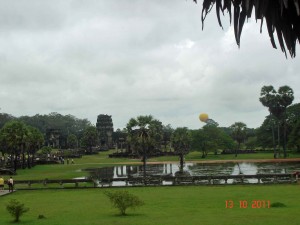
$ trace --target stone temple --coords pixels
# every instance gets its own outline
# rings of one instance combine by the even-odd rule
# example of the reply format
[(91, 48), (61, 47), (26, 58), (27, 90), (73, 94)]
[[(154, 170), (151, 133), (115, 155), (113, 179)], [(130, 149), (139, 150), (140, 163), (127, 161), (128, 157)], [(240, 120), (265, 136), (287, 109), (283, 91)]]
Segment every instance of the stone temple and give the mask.
[(96, 125), (99, 137), (99, 141), (100, 149), (105, 150), (107, 150), (113, 148), (113, 141), (112, 137), (113, 133), (113, 124), (112, 120), (111, 115), (107, 115), (101, 114), (97, 116), (97, 121)]

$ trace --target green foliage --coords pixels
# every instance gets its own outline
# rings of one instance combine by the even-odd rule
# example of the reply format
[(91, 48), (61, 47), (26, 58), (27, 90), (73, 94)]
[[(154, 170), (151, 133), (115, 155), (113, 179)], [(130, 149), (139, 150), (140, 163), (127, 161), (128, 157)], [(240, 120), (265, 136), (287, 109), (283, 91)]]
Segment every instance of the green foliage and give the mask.
[(52, 112), (47, 115), (41, 115), (37, 114), (31, 117), (29, 116), (21, 116), (19, 119), (27, 124), (37, 128), (43, 133), (45, 134), (47, 129), (49, 128), (54, 129), (58, 129), (61, 131), (61, 135), (65, 137), (67, 137), (69, 133), (75, 134), (78, 138), (81, 138), (83, 134), (83, 130), (92, 125), (91, 124), (87, 119), (79, 119), (72, 115), (63, 115), (56, 112)]
[(134, 195), (129, 193), (128, 191), (118, 191), (114, 192), (105, 192), (105, 194), (110, 200), (113, 206), (119, 210), (121, 215), (126, 215), (126, 211), (128, 208), (132, 208), (134, 209), (143, 205), (144, 205), (144, 202)]
[(52, 148), (48, 146), (43, 146), (40, 150), (41, 153), (45, 155), (50, 154), (52, 150)]
[(97, 130), (95, 126), (89, 126), (91, 127), (87, 127), (84, 131), (83, 136), (81, 140), (81, 146), (86, 148), (90, 151), (92, 151), (92, 147), (96, 146), (98, 142), (98, 134)]
[(245, 143), (247, 149), (254, 150), (255, 148), (256, 146), (257, 148), (257, 137), (250, 137), (246, 140), (248, 141)]
[(165, 126), (163, 126), (162, 131), (162, 142), (166, 151), (167, 148), (167, 145), (170, 143), (172, 134), (173, 134), (174, 130), (170, 124), (169, 124)]
[(231, 130), (231, 134), (234, 140), (236, 140), (238, 144), (238, 149), (240, 149), (240, 144), (246, 139), (247, 135), (247, 127), (245, 123), (241, 122), (235, 122), (234, 124), (230, 126)]
[(190, 152), (191, 140), (191, 136), (189, 131), (188, 128), (184, 127), (178, 127), (180, 128), (176, 128), (171, 137), (171, 142), (174, 149), (175, 153), (179, 155), (180, 159), (180, 172), (183, 172), (184, 159), (184, 155), (188, 154), (189, 150)]
[(67, 140), (67, 142), (68, 148), (72, 148), (73, 149), (77, 147), (78, 140), (76, 136), (77, 135), (72, 134), (68, 135)]
[[(275, 118), (274, 116), (270, 115), (266, 117), (262, 125), (257, 129), (256, 133), (258, 145), (263, 148), (272, 148), (274, 145), (276, 141), (276, 139), (274, 127), (276, 123)], [(273, 131), (274, 133), (274, 141), (273, 138)]]
[(294, 99), (294, 94), (292, 89), (288, 86), (283, 86), (278, 89), (278, 91), (275, 90), (273, 86), (263, 86), (261, 90), (261, 96), (259, 99), (262, 104), (269, 109), (270, 113), (276, 117), (277, 119), (281, 119), (287, 107), (287, 106), (291, 105)]
[(146, 153), (147, 154), (158, 149), (160, 149), (162, 140), (162, 131), (163, 127), (161, 122), (160, 121), (155, 119), (150, 115), (146, 116), (139, 116), (136, 118), (131, 118), (127, 124), (126, 128), (128, 133), (127, 140), (131, 147), (134, 152), (137, 152), (143, 155)]
[(28, 136), (27, 134), (26, 141), (27, 151), (32, 154), (34, 154), (44, 143), (44, 137), (42, 133), (36, 128), (31, 126), (27, 126)]
[(13, 199), (7, 204), (6, 208), (9, 213), (14, 217), (14, 222), (19, 222), (21, 216), (25, 213), (29, 211), (29, 208), (26, 208), (24, 204), (21, 203), (15, 199)]
[(225, 129), (212, 125), (207, 125), (202, 128), (203, 129), (189, 131), (191, 132), (191, 136), (192, 142), (191, 141), (192, 148), (197, 150), (202, 151), (202, 158), (206, 157), (208, 153), (208, 151), (212, 151), (216, 153), (218, 149), (232, 149), (234, 148), (234, 144), (233, 139), (223, 130)]
[(191, 143), (191, 136), (188, 129), (185, 127), (178, 127), (180, 128), (176, 128), (171, 137), (171, 142), (174, 149), (176, 153), (180, 155), (184, 155), (188, 153), (190, 149)]
[(9, 151), (20, 151), (20, 146), (25, 143), (25, 141), (28, 131), (26, 128), (26, 125), (22, 122), (21, 122), (14, 120), (15, 121), (10, 121), (6, 123), (2, 129), (1, 128), (0, 135), (1, 143), (3, 143)]
[(288, 141), (289, 146), (293, 147), (297, 147), (296, 148), (299, 153), (300, 149), (300, 119), (294, 126), (292, 131), (290, 135), (289, 136), (289, 143)]
[(271, 204), (270, 207), (276, 208), (285, 207), (287, 206), (283, 203), (279, 202), (275, 202)]
[(38, 219), (46, 219), (46, 217), (44, 215), (40, 214), (39, 216), (38, 214)]
[(15, 117), (9, 114), (5, 113), (0, 113), (0, 129), (9, 121), (17, 119)]

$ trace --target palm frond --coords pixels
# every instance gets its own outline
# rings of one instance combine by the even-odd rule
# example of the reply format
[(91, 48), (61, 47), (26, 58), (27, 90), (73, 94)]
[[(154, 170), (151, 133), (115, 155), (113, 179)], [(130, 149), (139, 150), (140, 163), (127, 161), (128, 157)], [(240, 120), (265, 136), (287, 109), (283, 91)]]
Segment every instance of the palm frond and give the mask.
[[(255, 19), (257, 20), (261, 20), (261, 28), (265, 19), (271, 43), (274, 48), (277, 48), (274, 37), (274, 32), (276, 31), (279, 44), (282, 51), (287, 57), (286, 48), (292, 57), (296, 57), (296, 43), (300, 41), (300, 5), (299, 0), (203, 0), (202, 19), (202, 29), (203, 29), (206, 16), (211, 10), (216, 2), (216, 13), (219, 25), (223, 28), (221, 23), (220, 14), (227, 10), (230, 18), (230, 24), (232, 19), (232, 9), (233, 11), (233, 18), (235, 38), (238, 46), (240, 46), (240, 39), (244, 23), (246, 18), (250, 18), (254, 15)], [(196, 3), (197, 3), (197, 0), (192, 0)], [(254, 14), (251, 13), (254, 8)]]

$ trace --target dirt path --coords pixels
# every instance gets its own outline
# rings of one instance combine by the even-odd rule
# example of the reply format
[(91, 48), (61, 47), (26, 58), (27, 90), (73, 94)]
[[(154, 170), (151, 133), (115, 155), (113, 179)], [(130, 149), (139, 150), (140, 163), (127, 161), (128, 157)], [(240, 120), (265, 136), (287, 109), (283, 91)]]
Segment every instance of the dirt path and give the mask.
[(11, 194), (13, 192), (9, 192), (8, 190), (2, 190), (4, 191), (0, 190), (0, 197), (8, 194)]

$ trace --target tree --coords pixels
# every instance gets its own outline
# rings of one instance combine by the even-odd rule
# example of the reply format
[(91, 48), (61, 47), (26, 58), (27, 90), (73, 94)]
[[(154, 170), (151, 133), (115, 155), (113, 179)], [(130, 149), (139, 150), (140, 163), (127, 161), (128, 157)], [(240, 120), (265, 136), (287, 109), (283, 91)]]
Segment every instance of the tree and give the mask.
[(43, 147), (44, 141), (44, 137), (42, 133), (36, 128), (31, 126), (27, 126), (26, 128), (28, 132), (28, 134), (26, 138), (26, 144), (27, 160), (27, 164), (28, 168), (31, 168), (31, 165), (33, 165), (35, 156), (35, 154), (39, 148), (40, 149), (42, 145)]
[(204, 133), (205, 131), (206, 137), (206, 147), (216, 155), (219, 148), (221, 146), (220, 131), (217, 126), (211, 125), (205, 125), (203, 128)]
[(190, 150), (191, 144), (191, 137), (189, 131), (186, 127), (178, 127), (180, 128), (176, 128), (171, 137), (171, 142), (174, 149), (175, 153), (179, 155), (180, 159), (180, 170), (182, 173), (183, 169), (184, 159), (184, 155), (188, 154)]
[(81, 140), (81, 145), (87, 149), (90, 154), (92, 151), (92, 147), (96, 146), (98, 143), (98, 135), (97, 130), (95, 126), (90, 126), (84, 130), (83, 136)]
[(289, 136), (289, 140), (288, 145), (292, 147), (296, 147), (297, 151), (300, 152), (300, 119), (293, 128), (293, 129), (290, 135)]
[(247, 127), (245, 123), (241, 122), (235, 122), (234, 124), (230, 126), (232, 132), (231, 134), (233, 138), (238, 144), (235, 155), (236, 158), (237, 156), (237, 149), (240, 150), (240, 145), (245, 139), (247, 134), (246, 129), (247, 131)]
[[(289, 146), (294, 147), (296, 147), (300, 152), (300, 150), (296, 144), (297, 140), (293, 139), (297, 136), (297, 131), (294, 131), (298, 129), (298, 128), (300, 120), (300, 103), (297, 103), (287, 107), (286, 112), (286, 118), (287, 142)], [(290, 140), (291, 139), (293, 140)]]
[(24, 154), (25, 151), (26, 139), (28, 135), (28, 130), (25, 124), (22, 122), (14, 120), (15, 121), (10, 121), (6, 123), (2, 129), (0, 131), (0, 139), (2, 144), (7, 148), (7, 152), (12, 155), (11, 156), (11, 162), (13, 163), (15, 172), (17, 169), (18, 157), (19, 157)]
[[(270, 114), (274, 116), (277, 119), (278, 123), (278, 145), (280, 145), (280, 126), (284, 127), (283, 128), (283, 135), (284, 133), (283, 141), (284, 157), (286, 157), (286, 136), (287, 132), (286, 127), (286, 108), (290, 105), (291, 105), (294, 99), (293, 90), (288, 86), (283, 86), (279, 88), (277, 93), (273, 86), (263, 86), (261, 90), (261, 96), (259, 99), (262, 104), (267, 107), (268, 107)], [(274, 149), (274, 157), (276, 157), (275, 148)]]
[(128, 123), (126, 127), (128, 133), (127, 140), (128, 143), (132, 152), (137, 153), (142, 156), (143, 165), (144, 169), (144, 178), (146, 175), (146, 160), (148, 155), (160, 150), (161, 146), (162, 134), (162, 123), (158, 120), (154, 119), (151, 115), (147, 116), (139, 116), (136, 118), (131, 118)]
[[(251, 10), (255, 10), (255, 20), (261, 19), (261, 27), (263, 24), (263, 20), (265, 19), (272, 46), (277, 49), (274, 38), (274, 33), (275, 29), (281, 49), (286, 55), (285, 44), (292, 58), (296, 56), (296, 44), (300, 39), (300, 22), (299, 17), (300, 15), (299, 2), (297, 1), (277, 0), (279, 1), (260, 1), (238, 0), (203, 0), (202, 19), (202, 26), (207, 15), (211, 10), (214, 4), (216, 3), (216, 12), (219, 24), (223, 29), (220, 17), (220, 13), (224, 14), (225, 9), (229, 12), (230, 22), (231, 24), (232, 14), (232, 7), (233, 9), (235, 39), (239, 47), (240, 43), (240, 39), (244, 23), (246, 19), (254, 15)], [(193, 0), (196, 4), (198, 0)]]
[(70, 134), (69, 136), (68, 134), (67, 143), (68, 147), (72, 149), (76, 148), (78, 143), (78, 141), (76, 135), (72, 134)]
[[(45, 135), (47, 132), (47, 130), (52, 129), (59, 130), (60, 134), (60, 147), (61, 145), (63, 149), (67, 147), (67, 138), (69, 134), (75, 134), (78, 140), (82, 138), (84, 130), (88, 127), (93, 125), (86, 119), (79, 119), (72, 115), (62, 115), (58, 113), (54, 112), (51, 113), (47, 115), (41, 115), (37, 114), (31, 117), (29, 116), (22, 116), (18, 119), (29, 125), (37, 128)], [(46, 141), (48, 141), (47, 138)]]
[[(271, 115), (268, 115), (263, 122), (263, 124), (257, 129), (256, 133), (258, 145), (262, 147), (263, 149), (266, 148), (273, 148), (274, 150), (274, 159), (276, 156), (276, 146), (275, 142), (276, 142), (274, 130), (274, 125), (276, 121), (276, 118)], [(270, 135), (271, 134), (273, 135)]]
[(245, 144), (247, 148), (247, 149), (254, 150), (257, 145), (257, 137), (256, 136), (254, 137), (250, 137), (248, 138), (246, 143)]
[(200, 129), (198, 130), (194, 130), (190, 131), (191, 133), (191, 146), (193, 150), (198, 150), (202, 151), (202, 158), (205, 158), (207, 156), (208, 152), (207, 139), (208, 139), (207, 134), (202, 130), (204, 129)]
[(220, 128), (216, 126), (212, 125), (205, 125), (202, 129), (189, 131), (191, 132), (191, 138), (192, 140), (191, 145), (193, 149), (202, 151), (202, 158), (205, 158), (207, 155), (209, 150), (215, 152), (215, 154), (217, 154), (217, 150), (220, 149), (233, 149), (234, 147), (234, 142), (232, 138), (224, 131), (228, 129), (226, 128)]
[(17, 119), (15, 117), (9, 114), (5, 113), (0, 113), (0, 130), (5, 124), (5, 123), (9, 122), (9, 121)]
[(114, 192), (105, 192), (105, 194), (109, 199), (114, 207), (117, 208), (122, 216), (126, 215), (126, 211), (128, 208), (132, 208), (134, 209), (143, 205), (144, 205), (144, 202), (138, 198), (139, 197), (132, 194), (131, 194), (127, 191), (118, 191)]
[(164, 146), (165, 151), (167, 151), (167, 147), (168, 145), (171, 141), (171, 137), (174, 131), (174, 130), (169, 123), (168, 125), (164, 126), (163, 125), (162, 134), (163, 132), (162, 137), (162, 143)]
[(29, 208), (26, 208), (24, 204), (21, 203), (15, 199), (13, 199), (7, 204), (6, 208), (9, 213), (14, 217), (14, 222), (19, 222), (21, 216), (25, 213), (29, 211)]

